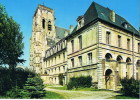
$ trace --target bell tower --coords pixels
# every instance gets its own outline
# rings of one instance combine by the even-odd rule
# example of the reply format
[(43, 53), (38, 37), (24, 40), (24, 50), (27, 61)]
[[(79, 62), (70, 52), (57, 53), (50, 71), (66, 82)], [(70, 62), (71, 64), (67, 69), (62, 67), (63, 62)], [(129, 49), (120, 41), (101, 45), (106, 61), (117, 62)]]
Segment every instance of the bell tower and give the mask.
[(44, 74), (45, 66), (44, 61), (43, 63), (43, 59), (45, 55), (45, 51), (51, 47), (55, 42), (56, 33), (55, 28), (55, 23), (54, 10), (50, 8), (46, 7), (43, 5), (38, 5), (38, 6), (33, 17), (32, 31), (32, 35), (30, 39), (30, 65), (33, 70), (37, 73), (39, 73)]

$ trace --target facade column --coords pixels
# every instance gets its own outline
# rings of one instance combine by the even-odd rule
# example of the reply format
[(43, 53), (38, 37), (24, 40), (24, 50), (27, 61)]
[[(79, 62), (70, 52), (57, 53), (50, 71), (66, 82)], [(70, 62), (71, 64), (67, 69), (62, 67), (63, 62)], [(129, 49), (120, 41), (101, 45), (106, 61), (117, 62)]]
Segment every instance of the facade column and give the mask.
[(120, 62), (119, 65), (119, 70), (120, 78), (122, 79), (126, 77), (126, 62)]
[(97, 37), (98, 41), (98, 48), (97, 55), (98, 53), (97, 59), (98, 57), (97, 61), (98, 59), (97, 72), (98, 78), (97, 76), (98, 84), (98, 89), (102, 89), (103, 87), (103, 74), (102, 61), (103, 57), (102, 59), (103, 54), (102, 53), (102, 48), (101, 50), (100, 46), (101, 48), (100, 43), (102, 43), (102, 27), (100, 22), (97, 23), (98, 25), (97, 35), (98, 33)]

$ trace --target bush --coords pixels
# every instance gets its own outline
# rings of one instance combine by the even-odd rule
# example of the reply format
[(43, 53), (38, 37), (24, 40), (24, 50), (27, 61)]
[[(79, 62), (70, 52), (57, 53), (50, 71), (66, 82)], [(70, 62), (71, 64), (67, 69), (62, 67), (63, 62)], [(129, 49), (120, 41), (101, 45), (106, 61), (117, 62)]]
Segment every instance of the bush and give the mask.
[(122, 90), (123, 95), (128, 96), (138, 96), (139, 90), (139, 81), (132, 78), (130, 79), (124, 78), (126, 79), (122, 79), (121, 81), (122, 87), (121, 92)]
[(44, 90), (45, 86), (43, 85), (43, 81), (42, 80), (39, 76), (31, 77), (29, 76), (25, 84), (23, 89), (20, 93), (22, 98), (41, 98), (45, 96), (46, 95), (46, 91)]
[(68, 84), (67, 85), (67, 89), (71, 90), (69, 89), (71, 89), (83, 87), (91, 87), (92, 83), (92, 77), (90, 76), (81, 76), (79, 77), (74, 77), (70, 78), (70, 80)]

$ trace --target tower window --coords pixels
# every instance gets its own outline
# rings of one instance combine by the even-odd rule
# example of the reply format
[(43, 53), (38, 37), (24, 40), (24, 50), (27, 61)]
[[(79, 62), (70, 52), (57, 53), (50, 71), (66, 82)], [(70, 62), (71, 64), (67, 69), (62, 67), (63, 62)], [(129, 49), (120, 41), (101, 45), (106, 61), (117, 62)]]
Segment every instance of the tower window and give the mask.
[(52, 28), (51, 21), (48, 21), (48, 30), (50, 30), (51, 32)]
[(44, 30), (45, 28), (45, 19), (42, 20), (42, 26)]

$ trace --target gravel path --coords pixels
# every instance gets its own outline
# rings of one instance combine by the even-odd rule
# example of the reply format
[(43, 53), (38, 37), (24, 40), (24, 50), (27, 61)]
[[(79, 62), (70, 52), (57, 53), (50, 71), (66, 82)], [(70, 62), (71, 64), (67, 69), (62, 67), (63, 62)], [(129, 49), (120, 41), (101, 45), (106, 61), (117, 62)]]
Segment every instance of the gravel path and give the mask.
[(46, 90), (49, 91), (55, 92), (65, 97), (65, 99), (105, 99), (115, 96), (120, 94), (118, 93), (116, 93), (112, 91), (76, 91), (64, 90), (52, 89), (47, 87)]

